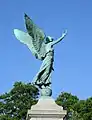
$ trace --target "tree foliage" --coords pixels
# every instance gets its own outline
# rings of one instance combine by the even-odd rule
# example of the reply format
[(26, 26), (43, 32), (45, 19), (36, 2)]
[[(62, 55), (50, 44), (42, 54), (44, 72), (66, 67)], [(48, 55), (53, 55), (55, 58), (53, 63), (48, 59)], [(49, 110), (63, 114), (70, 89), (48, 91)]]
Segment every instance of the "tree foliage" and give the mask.
[[(39, 92), (37, 88), (29, 83), (27, 84), (20, 82), (16, 82), (10, 92), (0, 95), (0, 120), (25, 120), (26, 118), (27, 113), (28, 109), (31, 109), (31, 106), (37, 103), (39, 95)], [(79, 98), (78, 97), (66, 92), (63, 92), (57, 97), (56, 102), (58, 105), (63, 106), (64, 109), (67, 110), (67, 115), (65, 116), (65, 120), (92, 120), (92, 97), (91, 97), (86, 100), (79, 100)]]
[(79, 100), (77, 96), (74, 96), (70, 93), (63, 92), (57, 97), (56, 102), (57, 104), (61, 106), (66, 110), (67, 110), (67, 114), (66, 119), (69, 119), (70, 118), (71, 110), (73, 110), (74, 106)]
[(76, 105), (75, 103), (74, 110), (78, 112), (79, 114), (83, 119), (84, 120), (92, 120), (92, 97), (91, 97), (86, 100), (80, 100)]
[(34, 87), (34, 86), (29, 83), (30, 84), (25, 84), (21, 82), (16, 82), (14, 85), (13, 89), (8, 93), (6, 93), (0, 96), (0, 120), (25, 120), (27, 114), (27, 110), (31, 108), (32, 105), (37, 103), (37, 100), (39, 93), (38, 89)]
[(67, 114), (65, 118), (65, 120), (92, 120), (92, 97), (91, 97), (86, 100), (79, 100), (77, 96), (75, 96), (70, 93), (63, 92), (57, 97), (56, 102), (57, 104), (63, 106), (64, 109), (67, 110)]

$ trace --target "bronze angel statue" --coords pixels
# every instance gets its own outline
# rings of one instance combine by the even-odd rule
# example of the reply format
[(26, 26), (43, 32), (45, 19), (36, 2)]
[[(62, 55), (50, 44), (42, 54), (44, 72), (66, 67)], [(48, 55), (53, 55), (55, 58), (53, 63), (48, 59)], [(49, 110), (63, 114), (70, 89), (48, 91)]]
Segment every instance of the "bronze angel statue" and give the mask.
[(28, 15), (24, 14), (26, 15), (24, 15), (26, 28), (27, 32), (24, 32), (20, 30), (16, 29), (14, 29), (14, 33), (17, 39), (21, 42), (28, 46), (28, 47), (32, 53), (36, 58), (37, 59), (41, 60), (42, 62), (42, 64), (38, 72), (34, 78), (32, 83), (39, 87), (41, 89), (45, 88), (49, 88), (51, 85), (51, 74), (54, 69), (53, 70), (54, 54), (54, 50), (53, 46), (59, 42), (66, 36), (67, 32), (66, 30), (59, 39), (55, 40), (51, 37), (50, 36), (46, 36), (44, 32), (38, 27), (33, 23), (32, 19), (29, 18)]

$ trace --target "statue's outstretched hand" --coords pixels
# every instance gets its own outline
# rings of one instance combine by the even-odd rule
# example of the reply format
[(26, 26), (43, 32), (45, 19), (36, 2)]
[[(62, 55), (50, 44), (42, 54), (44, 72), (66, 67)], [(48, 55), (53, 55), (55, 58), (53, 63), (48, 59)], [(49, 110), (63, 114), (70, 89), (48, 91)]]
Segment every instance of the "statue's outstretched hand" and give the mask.
[(60, 42), (67, 34), (67, 30), (65, 30), (62, 34), (62, 36), (56, 40), (52, 42), (52, 45), (54, 45)]
[(63, 39), (67, 34), (67, 30), (65, 30), (62, 34)]

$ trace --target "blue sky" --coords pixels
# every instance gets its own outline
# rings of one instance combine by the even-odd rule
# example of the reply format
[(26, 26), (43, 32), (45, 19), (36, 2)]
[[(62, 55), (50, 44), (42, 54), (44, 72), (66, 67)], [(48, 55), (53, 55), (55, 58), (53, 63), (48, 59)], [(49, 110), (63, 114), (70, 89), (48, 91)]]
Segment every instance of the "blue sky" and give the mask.
[(70, 92), (75, 95), (76, 95), (81, 99), (85, 99), (91, 96), (92, 96), (92, 0), (7, 0), (3, 0), (1, 1), (0, 2), (0, 94), (10, 91), (13, 86), (14, 82), (18, 81), (22, 81), (26, 83), (30, 82), (33, 78), (39, 69), (41, 63), (40, 61), (35, 59), (27, 47), (19, 42), (15, 37), (13, 33), (13, 29), (17, 28), (22, 30), (25, 31), (24, 18), (24, 13), (27, 13), (39, 27), (43, 29), (46, 34), (51, 36), (55, 38), (56, 39), (61, 36), (63, 30), (66, 29), (68, 30), (68, 34), (64, 40), (62, 42), (55, 46), (55, 55), (54, 68), (55, 70), (52, 75), (52, 82), (53, 96), (54, 98), (58, 96), (62, 91), (69, 92)]

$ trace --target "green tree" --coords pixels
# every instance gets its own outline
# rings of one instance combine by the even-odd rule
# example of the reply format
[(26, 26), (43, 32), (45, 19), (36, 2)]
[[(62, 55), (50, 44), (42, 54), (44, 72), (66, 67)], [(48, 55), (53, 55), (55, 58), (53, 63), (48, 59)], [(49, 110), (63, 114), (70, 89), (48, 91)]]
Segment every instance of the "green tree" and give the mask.
[(57, 97), (56, 102), (57, 104), (63, 106), (64, 109), (67, 110), (67, 114), (65, 118), (65, 120), (92, 120), (92, 97), (91, 97), (86, 100), (79, 100), (77, 96), (75, 96), (70, 93), (63, 92)]
[(83, 118), (86, 108), (86, 100), (81, 100), (77, 102), (74, 106), (74, 111), (78, 111), (76, 112), (79, 113), (82, 118)]
[(26, 119), (27, 111), (27, 110), (31, 108), (31, 106), (37, 103), (37, 99), (39, 95), (39, 92), (37, 88), (29, 83), (27, 84), (25, 84), (21, 82), (16, 82), (14, 85), (13, 89), (9, 92), (2, 95), (0, 95), (0, 120), (24, 120)]
[(92, 97), (91, 97), (87, 99), (86, 102), (86, 106), (84, 114), (84, 120), (92, 120)]
[(74, 105), (74, 110), (78, 112), (83, 119), (84, 120), (92, 120), (92, 97), (91, 97), (86, 100), (81, 100), (77, 103)]
[(57, 97), (56, 102), (57, 104), (61, 106), (66, 110), (67, 110), (66, 120), (67, 119), (69, 119), (71, 114), (71, 109), (72, 111), (74, 109), (74, 105), (79, 101), (78, 97), (73, 95), (70, 93), (63, 92)]
[[(31, 108), (31, 106), (37, 103), (39, 95), (39, 92), (37, 88), (29, 83), (27, 84), (25, 84), (21, 82), (16, 82), (14, 85), (14, 86), (11, 91), (2, 95), (0, 95), (0, 120), (26, 120), (27, 110)], [(92, 97), (91, 97), (86, 100), (79, 100), (77, 96), (72, 95), (71, 93), (63, 92), (57, 97), (56, 102), (57, 104), (63, 106), (64, 109), (67, 110), (67, 114), (65, 118), (65, 120), (92, 120)]]
[(70, 113), (68, 120), (84, 120), (77, 111), (75, 111), (71, 109), (70, 111), (71, 115)]

